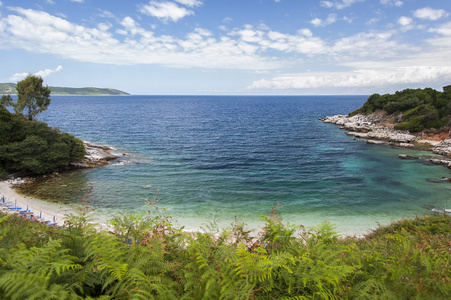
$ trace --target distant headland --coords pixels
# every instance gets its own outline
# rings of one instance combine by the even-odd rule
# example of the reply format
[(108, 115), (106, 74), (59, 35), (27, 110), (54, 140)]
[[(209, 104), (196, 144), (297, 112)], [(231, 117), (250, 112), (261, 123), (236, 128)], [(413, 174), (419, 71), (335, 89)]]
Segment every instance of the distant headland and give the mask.
[[(52, 95), (131, 95), (128, 93), (120, 90), (108, 88), (85, 87), (83, 88), (61, 87), (54, 87), (52, 86), (50, 87)], [(0, 94), (16, 94), (16, 83), (0, 83)]]

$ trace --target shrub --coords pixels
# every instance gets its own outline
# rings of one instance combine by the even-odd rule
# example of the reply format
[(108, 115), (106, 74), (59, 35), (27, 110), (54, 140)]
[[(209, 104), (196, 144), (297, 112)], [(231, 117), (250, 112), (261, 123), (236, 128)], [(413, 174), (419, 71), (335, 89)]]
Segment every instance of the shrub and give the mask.
[[(68, 215), (68, 227), (61, 229), (52, 228), (16, 215), (0, 215), (0, 299), (115, 299), (430, 299), (447, 299), (451, 293), (450, 247), (451, 217), (446, 215), (418, 217), (397, 222), (377, 229), (360, 239), (349, 237), (345, 239), (339, 237), (331, 224), (325, 223), (299, 233), (292, 231), (293, 227), (283, 224), (281, 218), (273, 213), (266, 221), (264, 232), (254, 238), (263, 243), (256, 245), (245, 245), (250, 241), (246, 238), (237, 243), (231, 238), (235, 229), (246, 232), (241, 225), (224, 231), (218, 236), (214, 226), (208, 231), (189, 234), (167, 229), (164, 235), (148, 226), (142, 226), (142, 216), (120, 216), (113, 221), (118, 231), (110, 232), (98, 232), (85, 222), (88, 211), (87, 200), (82, 202), (81, 215)], [(140, 242), (127, 241), (127, 237), (140, 237)], [(130, 234), (126, 232), (131, 226), (135, 232)], [(155, 211), (150, 211), (148, 216), (152, 219)]]
[(43, 122), (29, 121), (20, 116), (11, 114), (4, 107), (0, 107), (0, 167), (7, 172), (14, 172), (21, 171), (30, 172), (34, 174), (39, 174), (56, 167), (68, 165), (69, 163), (83, 159), (85, 153), (85, 149), (82, 141), (67, 133), (62, 133), (57, 129), (53, 129)]
[(429, 128), (439, 128), (443, 126), (451, 126), (451, 97), (449, 86), (446, 86), (443, 93), (437, 91), (430, 88), (422, 89), (406, 89), (402, 91), (398, 91), (394, 94), (386, 94), (384, 95), (374, 94), (369, 97), (362, 107), (350, 113), (350, 117), (356, 114), (369, 114), (377, 110), (382, 109), (390, 114), (399, 113), (403, 113), (403, 121), (395, 126), (396, 129), (403, 130), (408, 130), (412, 132), (417, 132)]
[(417, 132), (422, 131), (425, 127), (424, 121), (425, 117), (426, 116), (419, 116), (411, 119), (411, 120), (399, 123), (393, 127), (397, 130), (406, 130), (412, 132)]

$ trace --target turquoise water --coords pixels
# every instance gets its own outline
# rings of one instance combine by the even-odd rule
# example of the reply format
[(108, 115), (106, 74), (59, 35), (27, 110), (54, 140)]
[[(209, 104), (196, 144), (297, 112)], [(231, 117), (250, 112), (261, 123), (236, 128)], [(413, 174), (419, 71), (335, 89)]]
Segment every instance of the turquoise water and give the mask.
[(450, 171), (442, 166), (427, 166), (418, 161), (397, 159), (399, 153), (408, 153), (412, 150), (399, 150), (354, 140), (336, 126), (318, 121), (318, 117), (347, 113), (361, 106), (368, 96), (226, 97), (222, 96), (130, 96), (126, 97), (96, 96), (54, 96), (50, 107), (39, 118), (88, 142), (106, 144), (131, 155), (124, 157), (125, 163), (117, 163), (101, 168), (74, 172), (47, 185), (59, 193), (58, 200), (65, 203), (76, 203), (90, 186), (94, 186), (91, 203), (104, 218), (119, 212), (138, 212), (147, 210), (146, 201), (158, 190), (159, 205), (188, 229), (196, 230), (204, 223), (215, 220), (223, 227), (232, 223), (235, 217), (255, 228), (261, 225), (260, 215), (269, 215), (273, 203), (280, 202), (283, 206), (280, 211), (284, 221), (311, 227), (325, 220), (334, 223), (342, 233), (362, 233), (378, 224), (386, 224), (393, 220), (430, 213), (430, 206), (443, 207), (450, 198), (450, 185), (427, 182), (427, 178), (450, 177)]

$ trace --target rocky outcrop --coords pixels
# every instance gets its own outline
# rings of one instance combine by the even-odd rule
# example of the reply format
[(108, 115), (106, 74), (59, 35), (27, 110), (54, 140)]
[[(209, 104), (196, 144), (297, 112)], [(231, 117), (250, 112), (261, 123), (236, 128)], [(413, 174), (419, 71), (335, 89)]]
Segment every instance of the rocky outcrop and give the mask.
[(450, 156), (451, 158), (451, 139), (446, 139), (433, 146), (432, 151), (433, 153), (445, 156)]
[(76, 168), (89, 168), (101, 166), (111, 163), (109, 162), (120, 157), (120, 155), (114, 153), (115, 149), (108, 146), (91, 144), (86, 142), (84, 142), (86, 153), (83, 161), (72, 163), (71, 165)]
[(431, 164), (444, 165), (451, 169), (451, 157), (450, 159), (443, 157), (422, 156), (413, 156), (405, 154), (400, 154), (397, 156), (401, 159), (417, 159), (421, 160), (425, 163), (427, 164)]
[[(422, 133), (415, 135), (405, 131), (395, 130), (392, 126), (382, 125), (384, 120), (382, 116), (358, 115), (350, 117), (346, 115), (337, 115), (318, 119), (324, 122), (339, 125), (341, 129), (347, 130), (346, 134), (353, 137), (365, 140), (368, 144), (386, 145), (399, 148), (413, 148), (421, 145), (422, 148), (426, 147), (434, 153), (442, 156), (432, 157), (414, 157), (404, 154), (398, 156), (403, 159), (421, 159), (426, 163), (447, 165), (451, 169), (451, 139), (445, 139), (441, 141), (431, 140), (426, 139), (428, 136)], [(449, 137), (449, 133), (446, 135), (434, 135), (434, 137), (440, 136)]]
[[(376, 117), (361, 115), (356, 115), (351, 117), (344, 115), (337, 115), (332, 117), (320, 118), (321, 121), (338, 125), (341, 125), (340, 129), (348, 130), (347, 134), (355, 137), (369, 140), (369, 143), (380, 144), (387, 144), (399, 147), (412, 147), (411, 143), (415, 142), (419, 139), (416, 136), (404, 131), (394, 130), (392, 127), (388, 126), (379, 125), (380, 117)], [(380, 141), (376, 143), (374, 140)]]

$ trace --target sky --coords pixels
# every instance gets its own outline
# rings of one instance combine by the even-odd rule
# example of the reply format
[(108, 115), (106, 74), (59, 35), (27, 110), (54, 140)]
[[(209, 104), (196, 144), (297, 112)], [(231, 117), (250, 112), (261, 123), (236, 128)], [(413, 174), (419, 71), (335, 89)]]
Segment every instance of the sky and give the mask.
[(136, 95), (362, 95), (391, 93), (408, 88), (421, 88), (430, 87), (441, 91), (443, 86), (451, 84), (451, 0), (193, 0), (0, 0), (0, 82), (18, 82), (28, 74), (35, 74), (44, 78), (44, 84), (51, 86), (116, 88)]

